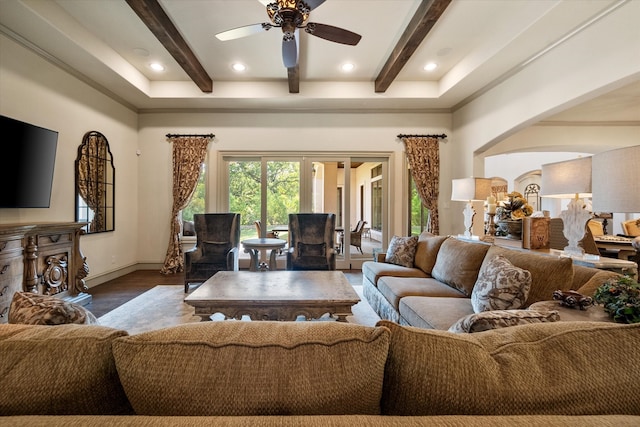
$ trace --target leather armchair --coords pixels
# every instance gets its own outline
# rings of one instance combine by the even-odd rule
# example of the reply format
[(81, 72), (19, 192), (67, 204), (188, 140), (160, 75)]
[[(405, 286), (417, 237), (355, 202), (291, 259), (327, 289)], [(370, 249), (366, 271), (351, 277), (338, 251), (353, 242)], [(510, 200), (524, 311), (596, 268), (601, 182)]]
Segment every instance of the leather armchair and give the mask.
[(185, 252), (185, 294), (189, 289), (189, 283), (202, 283), (219, 271), (231, 271), (238, 270), (238, 266), (240, 235), (240, 214), (234, 213), (208, 213), (208, 214), (194, 214), (194, 224), (196, 236), (196, 246), (191, 251)]
[(289, 215), (289, 227), (290, 245), (287, 255), (287, 270), (336, 270), (335, 231), (336, 214), (328, 213), (298, 213)]

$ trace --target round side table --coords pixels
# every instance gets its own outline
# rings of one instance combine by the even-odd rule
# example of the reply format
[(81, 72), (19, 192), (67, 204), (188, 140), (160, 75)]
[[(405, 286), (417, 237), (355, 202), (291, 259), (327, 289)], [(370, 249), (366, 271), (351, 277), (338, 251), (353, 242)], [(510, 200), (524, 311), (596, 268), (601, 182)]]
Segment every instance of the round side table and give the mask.
[(595, 305), (590, 307), (585, 310), (581, 310), (578, 308), (571, 308), (561, 305), (559, 301), (552, 300), (554, 301), (542, 301), (534, 303), (529, 306), (529, 309), (543, 311), (557, 310), (560, 317), (560, 321), (588, 321), (613, 322), (613, 320), (604, 310), (601, 306)]
[[(241, 242), (244, 248), (244, 252), (249, 253), (251, 258), (250, 271), (258, 271), (277, 270), (277, 264), (276, 257), (278, 251), (284, 248), (287, 242), (285, 240), (273, 238), (255, 238), (253, 239), (246, 239)], [(261, 253), (270, 249), (271, 251), (268, 264), (260, 261)]]

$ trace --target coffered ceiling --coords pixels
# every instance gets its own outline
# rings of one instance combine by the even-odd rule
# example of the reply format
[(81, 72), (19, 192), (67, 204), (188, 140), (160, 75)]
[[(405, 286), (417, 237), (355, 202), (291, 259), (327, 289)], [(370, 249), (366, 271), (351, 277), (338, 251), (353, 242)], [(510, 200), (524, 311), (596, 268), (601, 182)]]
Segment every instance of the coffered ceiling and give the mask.
[[(613, 0), (327, 0), (311, 11), (309, 21), (340, 27), (362, 35), (356, 47), (335, 43), (300, 32), (298, 68), (288, 70), (283, 64), (281, 51), (282, 33), (278, 27), (236, 40), (219, 41), (214, 34), (241, 26), (269, 21), (263, 0), (11, 0), (0, 2), (0, 31), (28, 47), (90, 84), (138, 111), (187, 109), (341, 111), (453, 111), (519, 69), (524, 64), (620, 7), (627, 7), (628, 2)], [(640, 81), (558, 114), (550, 120), (640, 121)], [(242, 73), (232, 70), (233, 63), (242, 63), (246, 68)], [(342, 71), (341, 66), (349, 61), (354, 67), (350, 73)], [(165, 67), (158, 73), (150, 67), (155, 61)], [(432, 62), (438, 66), (432, 71), (424, 71), (425, 65)]]

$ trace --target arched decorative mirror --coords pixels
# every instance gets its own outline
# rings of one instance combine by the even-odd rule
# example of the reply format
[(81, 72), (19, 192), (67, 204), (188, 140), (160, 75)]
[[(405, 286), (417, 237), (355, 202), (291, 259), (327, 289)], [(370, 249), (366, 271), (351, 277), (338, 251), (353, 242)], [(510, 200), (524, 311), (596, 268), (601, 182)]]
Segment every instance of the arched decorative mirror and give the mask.
[(76, 202), (76, 221), (89, 223), (85, 228), (86, 233), (93, 233), (113, 231), (115, 227), (114, 195), (115, 191), (115, 169), (113, 165), (113, 157), (106, 137), (98, 131), (90, 131), (84, 135), (82, 143), (79, 147), (75, 164)]

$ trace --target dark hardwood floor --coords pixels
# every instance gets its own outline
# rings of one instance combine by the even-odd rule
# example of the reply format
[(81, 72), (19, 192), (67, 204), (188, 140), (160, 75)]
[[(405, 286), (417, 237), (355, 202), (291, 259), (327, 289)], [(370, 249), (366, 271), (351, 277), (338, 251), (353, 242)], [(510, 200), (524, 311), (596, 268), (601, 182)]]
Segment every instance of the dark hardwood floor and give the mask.
[[(180, 273), (168, 275), (160, 274), (158, 270), (139, 270), (109, 281), (89, 289), (88, 293), (92, 296), (92, 301), (85, 307), (97, 317), (99, 317), (142, 294), (157, 285), (163, 284), (168, 285), (184, 285), (184, 273)], [(342, 270), (350, 283), (358, 285), (362, 283), (362, 279), (361, 270)], [(191, 290), (195, 290), (198, 285), (191, 285)]]
[(160, 274), (158, 270), (139, 270), (134, 272), (124, 275), (89, 289), (88, 293), (92, 296), (92, 301), (84, 307), (89, 310), (97, 317), (101, 316), (149, 290), (157, 285), (164, 284), (184, 285), (184, 273), (180, 273), (168, 275)]

